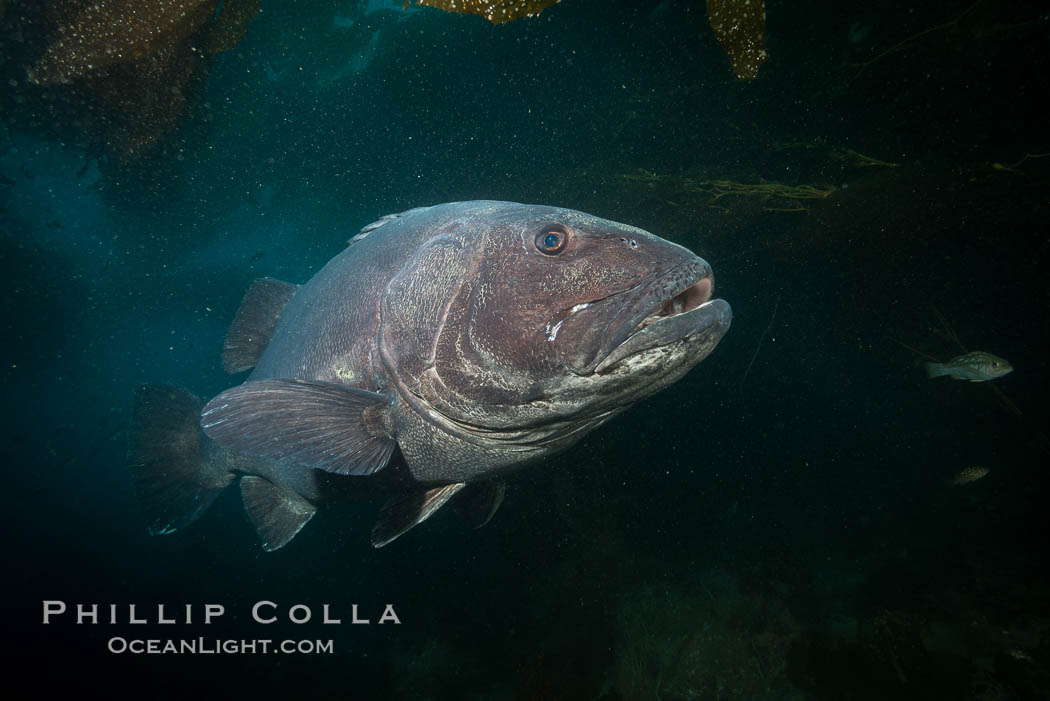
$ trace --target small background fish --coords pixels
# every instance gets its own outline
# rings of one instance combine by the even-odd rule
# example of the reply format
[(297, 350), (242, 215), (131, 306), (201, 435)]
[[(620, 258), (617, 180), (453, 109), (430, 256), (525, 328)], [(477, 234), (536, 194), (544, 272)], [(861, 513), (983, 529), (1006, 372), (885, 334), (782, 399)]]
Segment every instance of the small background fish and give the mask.
[(974, 466), (963, 469), (950, 480), (950, 484), (954, 486), (959, 486), (969, 484), (977, 481), (989, 474), (990, 469), (984, 467)]
[(991, 380), (1007, 374), (1013, 370), (1011, 364), (1004, 359), (983, 351), (975, 351), (956, 357), (945, 363), (939, 363), (929, 362), (925, 363), (928, 378), (947, 376), (957, 379), (977, 382)]

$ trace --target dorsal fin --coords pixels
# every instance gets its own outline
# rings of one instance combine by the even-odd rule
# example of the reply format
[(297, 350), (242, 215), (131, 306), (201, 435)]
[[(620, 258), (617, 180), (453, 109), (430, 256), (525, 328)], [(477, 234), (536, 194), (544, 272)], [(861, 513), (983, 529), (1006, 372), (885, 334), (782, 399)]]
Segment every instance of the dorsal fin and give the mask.
[(225, 337), (222, 359), (224, 369), (231, 374), (247, 370), (255, 366), (269, 343), (284, 308), (298, 289), (298, 285), (270, 278), (260, 278), (253, 282), (246, 294)]
[(393, 220), (412, 214), (424, 211), (432, 207), (428, 206), (414, 208), (398, 213), (385, 215), (376, 221), (362, 228), (358, 234), (348, 240), (348, 245), (352, 245), (357, 242), (367, 237), (370, 233)]

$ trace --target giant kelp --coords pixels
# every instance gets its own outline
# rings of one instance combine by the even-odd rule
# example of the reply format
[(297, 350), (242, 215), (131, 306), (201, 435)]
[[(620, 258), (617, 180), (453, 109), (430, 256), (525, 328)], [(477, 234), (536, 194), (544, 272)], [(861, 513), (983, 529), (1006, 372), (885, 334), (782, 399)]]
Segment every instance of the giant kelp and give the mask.
[(738, 78), (742, 80), (750, 80), (757, 76), (759, 68), (768, 58), (764, 43), (765, 27), (765, 0), (707, 0), (707, 7), (710, 24), (718, 41), (728, 56), (733, 69)]
[(38, 83), (69, 83), (79, 78), (99, 75), (113, 64), (134, 62), (151, 56), (169, 60), (166, 55), (195, 33), (207, 20), (214, 9), (212, 0), (180, 0), (145, 3), (123, 0), (102, 0), (82, 7), (74, 7), (69, 3), (58, 11), (66, 16), (57, 26), (57, 36), (37, 63), (29, 72), (30, 79)]
[(549, 7), (561, 1), (559, 0), (417, 0), (422, 4), (461, 14), (475, 14), (481, 16), (495, 24), (499, 24), (525, 17), (532, 17)]
[(240, 43), (262, 0), (155, 0), (144, 4), (135, 0), (99, 0), (90, 3), (68, 0), (54, 9), (55, 33), (46, 50), (29, 72), (30, 81), (43, 85), (63, 84), (83, 88), (78, 94), (87, 95), (87, 108), (103, 113), (99, 135), (109, 152), (125, 163), (135, 160), (149, 147), (175, 127), (186, 109), (190, 84), (203, 70), (211, 57)]

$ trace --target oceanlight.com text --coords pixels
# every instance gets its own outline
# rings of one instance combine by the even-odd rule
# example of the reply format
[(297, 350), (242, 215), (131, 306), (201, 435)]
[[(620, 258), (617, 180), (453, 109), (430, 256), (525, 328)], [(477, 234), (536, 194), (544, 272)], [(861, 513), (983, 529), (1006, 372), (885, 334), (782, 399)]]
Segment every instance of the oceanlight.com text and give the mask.
[(156, 639), (126, 638), (117, 636), (109, 639), (107, 646), (109, 652), (115, 654), (185, 654), (210, 655), (223, 654), (227, 655), (252, 654), (334, 654), (334, 640), (294, 640), (288, 639), (277, 641), (269, 639), (220, 639), (203, 637), (182, 639)]

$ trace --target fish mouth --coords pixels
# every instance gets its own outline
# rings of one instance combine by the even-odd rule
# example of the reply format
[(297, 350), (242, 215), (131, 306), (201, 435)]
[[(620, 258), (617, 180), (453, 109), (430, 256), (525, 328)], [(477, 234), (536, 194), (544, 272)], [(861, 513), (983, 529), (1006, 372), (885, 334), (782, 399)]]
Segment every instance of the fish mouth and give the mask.
[[(722, 300), (712, 299), (713, 279), (710, 266), (701, 258), (694, 256), (657, 278), (604, 298), (577, 304), (554, 315), (546, 326), (546, 338), (571, 371), (579, 375), (606, 372), (625, 359), (653, 349), (682, 341), (687, 345), (708, 340), (704, 347), (713, 348), (728, 327), (731, 317), (729, 305)], [(684, 353), (691, 357), (691, 351), (685, 348)]]
[(628, 336), (611, 350), (595, 367), (594, 371), (599, 374), (607, 372), (623, 360), (656, 349), (663, 349), (674, 344), (702, 347), (705, 351), (697, 362), (714, 348), (729, 327), (731, 320), (731, 309), (728, 303), (721, 299), (712, 299), (713, 279), (708, 268), (705, 274), (665, 300), (659, 303), (633, 328)]
[(713, 288), (713, 279), (708, 275), (695, 282), (663, 303), (660, 307), (643, 319), (631, 333), (634, 334), (650, 324), (660, 322), (673, 317), (688, 313), (702, 306), (711, 300)]

